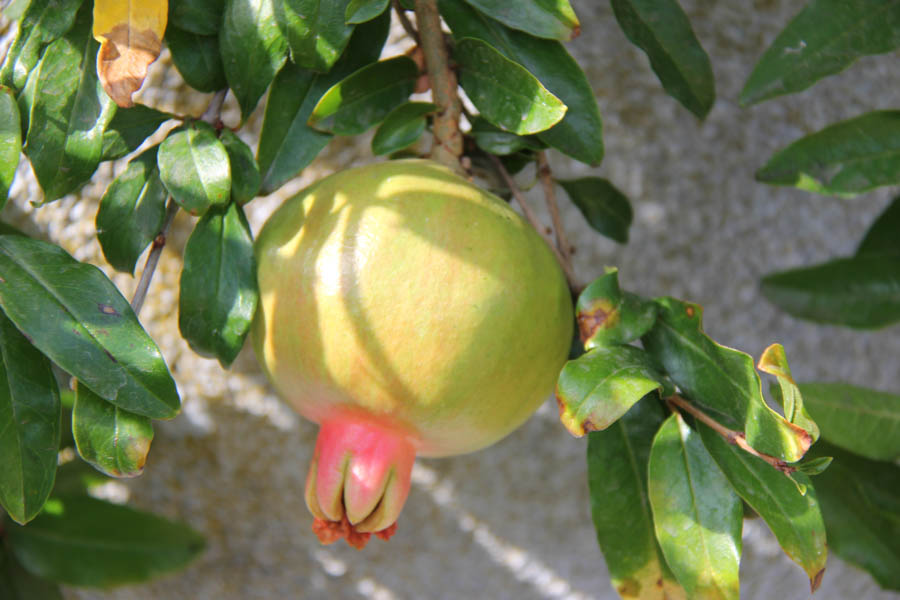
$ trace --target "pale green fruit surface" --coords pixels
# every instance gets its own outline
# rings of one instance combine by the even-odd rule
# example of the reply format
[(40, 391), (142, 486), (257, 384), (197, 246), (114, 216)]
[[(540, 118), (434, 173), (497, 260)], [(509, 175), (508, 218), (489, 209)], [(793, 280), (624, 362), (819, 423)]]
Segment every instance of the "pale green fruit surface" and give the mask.
[(419, 455), (438, 456), (469, 452), (491, 444), (515, 429), (549, 396), (569, 350), (573, 324), (572, 301), (563, 275), (546, 243), (506, 203), (430, 160), (401, 160), (350, 169), (320, 180), (284, 203), (267, 221), (256, 242), (260, 304), (252, 332), (257, 357), (280, 395), (306, 418), (319, 423), (346, 415), (383, 422), (407, 431)]

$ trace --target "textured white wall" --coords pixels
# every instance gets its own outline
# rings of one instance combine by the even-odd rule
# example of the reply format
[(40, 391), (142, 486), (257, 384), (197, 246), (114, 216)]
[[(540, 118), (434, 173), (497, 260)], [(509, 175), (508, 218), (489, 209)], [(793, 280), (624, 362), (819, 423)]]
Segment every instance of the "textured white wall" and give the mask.
[[(269, 390), (247, 351), (227, 374), (214, 362), (195, 357), (177, 335), (177, 284), (181, 266), (174, 256), (182, 249), (192, 222), (180, 217), (142, 316), (171, 364), (184, 399), (184, 413), (173, 422), (159, 424), (145, 475), (123, 485), (134, 504), (185, 520), (207, 535), (210, 548), (189, 570), (148, 585), (106, 591), (68, 591), (68, 599), (174, 599), (377, 598), (492, 599), (615, 598), (590, 523), (584, 460), (585, 441), (572, 439), (556, 421), (556, 409), (549, 402), (524, 427), (494, 447), (472, 456), (419, 462), (398, 533), (388, 545), (375, 539), (365, 551), (317, 545), (301, 496), (316, 429), (293, 415)], [(802, 3), (788, 0), (685, 0), (683, 4), (712, 59), (719, 97), (708, 119), (702, 124), (663, 93), (644, 56), (630, 45), (618, 29), (607, 2), (574, 1), (585, 33), (568, 47), (587, 71), (603, 113), (607, 156), (598, 170), (554, 156), (551, 164), (561, 177), (596, 173), (609, 178), (632, 198), (636, 214), (631, 243), (623, 248), (592, 233), (570, 205), (564, 217), (577, 247), (576, 266), (586, 281), (608, 263), (620, 266), (622, 286), (647, 295), (673, 295), (705, 305), (707, 331), (721, 342), (757, 355), (772, 341), (784, 343), (795, 375), (802, 380), (839, 378), (888, 390), (895, 383), (900, 341), (895, 330), (864, 333), (802, 323), (775, 311), (758, 293), (758, 279), (764, 273), (852, 252), (867, 226), (889, 198), (878, 192), (852, 201), (828, 198), (755, 184), (752, 174), (776, 149), (831, 122), (874, 109), (900, 106), (896, 55), (862, 61), (850, 71), (802, 94), (742, 110), (735, 99), (756, 58)], [(38, 193), (24, 166), (14, 201), (2, 216), (34, 233), (60, 239), (79, 259), (100, 260), (91, 218), (106, 182), (85, 189), (79, 202), (71, 198), (37, 210), (28, 204)], [(746, 522), (742, 581), (743, 597), (756, 600), (807, 598), (805, 575), (783, 556), (762, 522)], [(868, 576), (832, 558), (818, 599), (887, 599)], [(199, 114), (206, 99), (176, 96), (177, 76), (158, 68), (145, 102)], [(345, 165), (371, 159), (366, 145), (335, 144), (290, 190)], [(280, 200), (268, 197), (251, 203), (250, 218), (256, 230)], [(130, 294), (132, 279), (116, 275), (116, 281)], [(236, 108), (230, 104), (225, 121), (237, 122)], [(102, 169), (106, 180), (123, 167)]]

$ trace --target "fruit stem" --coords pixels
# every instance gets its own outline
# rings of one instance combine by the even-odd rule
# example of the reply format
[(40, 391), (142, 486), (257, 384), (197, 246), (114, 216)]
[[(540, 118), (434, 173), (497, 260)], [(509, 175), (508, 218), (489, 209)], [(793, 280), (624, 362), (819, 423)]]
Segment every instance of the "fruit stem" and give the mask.
[(463, 138), (459, 128), (459, 121), (461, 113), (460, 103), (457, 93), (457, 80), (456, 75), (449, 65), (448, 53), (436, 0), (415, 0), (415, 10), (421, 47), (424, 54), (426, 68), (431, 84), (433, 99), (439, 109), (433, 120), (434, 143), (431, 153), (431, 158), (460, 173), (462, 169), (459, 161), (463, 151)]

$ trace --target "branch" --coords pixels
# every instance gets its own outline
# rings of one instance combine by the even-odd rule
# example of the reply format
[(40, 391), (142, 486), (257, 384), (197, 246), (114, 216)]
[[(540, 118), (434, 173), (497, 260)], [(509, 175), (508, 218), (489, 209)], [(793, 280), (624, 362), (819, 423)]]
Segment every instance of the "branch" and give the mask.
[(572, 247), (569, 242), (562, 221), (556, 199), (555, 188), (550, 167), (544, 151), (537, 152), (538, 169), (538, 173), (543, 186), (546, 204), (551, 217), (556, 238), (556, 244), (561, 258), (573, 273), (571, 258)]
[(201, 116), (200, 119), (215, 127), (220, 121), (221, 113), (223, 106), (225, 97), (227, 93), (228, 89), (226, 88), (216, 92), (212, 98), (207, 108)]
[(557, 248), (547, 237), (547, 231), (540, 222), (517, 185), (508, 172), (500, 159), (495, 155), (488, 153), (489, 157), (497, 170), (501, 175), (522, 210), (525, 217), (532, 226), (545, 241), (553, 252), (565, 275), (571, 291), (575, 294), (580, 293), (580, 285), (571, 266), (562, 256)]
[(463, 139), (459, 130), (460, 102), (457, 93), (457, 79), (455, 73), (450, 69), (447, 49), (436, 0), (416, 0), (415, 8), (421, 47), (424, 53), (426, 69), (431, 83), (433, 99), (439, 110), (433, 121), (434, 144), (431, 153), (433, 159), (450, 167), (455, 171), (461, 171), (459, 161), (463, 151)]
[(418, 33), (413, 26), (406, 15), (406, 12), (400, 4), (399, 0), (392, 0), (392, 5), (395, 12), (401, 25), (406, 32), (419, 46), (420, 40)]
[(666, 398), (667, 402), (690, 414), (708, 426), (721, 436), (730, 444), (735, 445), (752, 455), (761, 459), (786, 475), (798, 470), (782, 459), (757, 451), (748, 444), (744, 433), (730, 429), (722, 425), (685, 399), (676, 394)]
[(136, 315), (139, 315), (143, 305), (163, 248), (165, 246), (167, 234), (173, 220), (180, 206), (169, 196), (164, 220), (159, 232), (154, 239), (138, 284), (131, 302), (131, 305)]

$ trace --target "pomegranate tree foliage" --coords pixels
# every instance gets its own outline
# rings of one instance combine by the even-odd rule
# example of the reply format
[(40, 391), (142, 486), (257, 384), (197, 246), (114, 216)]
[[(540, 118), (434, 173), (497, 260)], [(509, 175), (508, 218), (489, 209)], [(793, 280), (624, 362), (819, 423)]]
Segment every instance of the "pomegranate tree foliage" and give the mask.
[[(442, 105), (410, 100), (424, 67), (408, 56), (381, 56), (393, 11), (415, 24), (410, 0), (178, 0), (169, 5), (164, 41), (183, 80), (200, 91), (234, 94), (244, 120), (257, 109), (265, 111), (256, 153), (218, 119), (214, 105), (203, 120), (160, 111), (109, 93), (120, 64), (97, 71), (96, 14), (105, 15), (101, 0), (12, 0), (3, 11), (19, 28), (0, 68), (0, 205), (5, 204), (22, 153), (29, 159), (47, 203), (82, 188), (103, 161), (130, 158), (101, 200), (96, 219), (99, 242), (110, 267), (130, 274), (149, 245), (152, 249), (142, 279), (146, 284), (173, 214), (182, 209), (200, 217), (185, 249), (178, 324), (192, 349), (229, 367), (243, 344), (257, 303), (251, 233), (241, 206), (257, 195), (271, 193), (299, 174), (335, 136), (360, 134), (374, 128), (373, 154), (402, 155), (436, 124)], [(780, 345), (769, 347), (756, 365), (749, 355), (717, 343), (703, 332), (701, 307), (675, 298), (643, 298), (621, 289), (614, 268), (576, 295), (579, 338), (556, 386), (562, 421), (575, 436), (585, 435), (593, 522), (614, 586), (623, 598), (737, 598), (742, 518), (751, 511), (765, 520), (785, 552), (819, 587), (829, 550), (868, 571), (883, 587), (900, 591), (900, 396), (839, 383), (794, 382)], [(141, 473), (153, 436), (153, 420), (173, 418), (181, 408), (177, 389), (159, 350), (138, 321), (142, 296), (129, 303), (100, 269), (77, 261), (56, 245), (30, 238), (0, 223), (0, 502), (6, 514), (0, 525), (0, 597), (60, 598), (59, 584), (105, 586), (140, 581), (186, 564), (202, 550), (203, 538), (184, 526), (87, 496), (92, 485)], [(506, 198), (515, 191), (505, 178), (556, 151), (592, 166), (603, 157), (601, 116), (587, 78), (562, 44), (580, 33), (579, 21), (567, 1), (439, 0), (455, 76), (474, 106), (461, 125), (467, 163)], [(803, 90), (863, 57), (900, 48), (900, 0), (810, 0), (765, 51), (749, 77), (740, 99), (747, 105)], [(799, 318), (857, 328), (887, 327), (900, 319), (900, 196), (873, 224), (853, 256), (765, 276), (761, 290), (769, 300)], [(828, 126), (778, 151), (756, 174), (761, 183), (794, 186), (819, 194), (845, 196), (900, 183), (900, 110), (879, 110)], [(644, 51), (667, 93), (702, 120), (716, 98), (710, 61), (676, 0), (610, 0), (625, 36)], [(632, 217), (630, 202), (611, 182), (594, 176), (556, 182), (598, 233), (625, 244)], [(134, 2), (128, 25), (140, 22), (141, 10), (158, 9), (165, 1)], [(165, 123), (177, 124), (157, 146), (144, 142)], [(58, 467), (57, 453), (75, 448), (79, 457)], [(758, 370), (772, 378), (769, 407)]]

